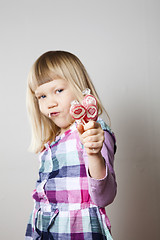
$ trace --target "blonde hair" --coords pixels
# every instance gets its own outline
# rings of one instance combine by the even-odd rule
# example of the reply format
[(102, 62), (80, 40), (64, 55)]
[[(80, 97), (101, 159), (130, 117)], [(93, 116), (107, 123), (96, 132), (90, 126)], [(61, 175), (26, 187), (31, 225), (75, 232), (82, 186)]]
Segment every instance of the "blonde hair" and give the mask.
[(27, 107), (32, 129), (32, 138), (30, 146), (30, 150), (37, 153), (43, 149), (45, 143), (54, 139), (59, 129), (54, 123), (53, 121), (45, 116), (40, 112), (37, 98), (35, 96), (35, 91), (37, 87), (43, 84), (51, 81), (58, 78), (64, 79), (70, 83), (74, 93), (77, 97), (77, 100), (81, 101), (83, 97), (82, 92), (84, 89), (89, 88), (92, 94), (97, 98), (99, 116), (104, 110), (108, 117), (109, 121), (110, 121), (109, 117), (102, 104), (95, 89), (89, 76), (85, 68), (81, 62), (76, 56), (71, 53), (63, 51), (49, 51), (40, 56), (35, 62), (32, 67), (30, 71), (28, 76), (27, 93)]

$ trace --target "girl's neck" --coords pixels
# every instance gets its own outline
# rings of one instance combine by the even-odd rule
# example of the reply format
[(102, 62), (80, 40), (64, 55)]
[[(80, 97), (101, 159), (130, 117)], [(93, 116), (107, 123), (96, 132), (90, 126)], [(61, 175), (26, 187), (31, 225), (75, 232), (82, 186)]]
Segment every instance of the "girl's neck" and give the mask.
[(63, 135), (65, 132), (69, 130), (74, 123), (74, 122), (70, 124), (67, 128), (63, 129), (59, 129), (59, 131), (57, 131), (56, 137), (59, 136)]

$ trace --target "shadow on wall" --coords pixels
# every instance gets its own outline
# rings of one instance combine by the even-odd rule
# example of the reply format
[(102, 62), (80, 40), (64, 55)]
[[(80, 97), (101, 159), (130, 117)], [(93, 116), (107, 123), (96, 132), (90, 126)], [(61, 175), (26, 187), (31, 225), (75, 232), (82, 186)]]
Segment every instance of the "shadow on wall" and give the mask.
[(137, 100), (124, 102), (118, 109), (121, 111), (117, 117), (118, 121), (118, 127), (116, 133), (118, 145), (118, 149), (116, 157), (115, 164), (118, 186), (118, 192), (116, 200), (112, 207), (111, 216), (113, 212), (113, 220), (114, 224), (113, 229), (113, 236), (117, 239), (122, 240), (126, 239), (133, 240), (137, 239), (141, 240), (160, 239), (158, 235), (159, 229), (158, 223), (160, 219), (158, 219), (160, 210), (158, 208), (159, 200), (158, 202), (159, 194), (156, 189), (160, 189), (159, 185), (160, 181), (160, 175), (158, 169), (158, 156), (156, 156), (154, 149), (156, 142), (156, 140), (153, 134), (153, 128), (150, 113), (145, 102), (141, 102)]

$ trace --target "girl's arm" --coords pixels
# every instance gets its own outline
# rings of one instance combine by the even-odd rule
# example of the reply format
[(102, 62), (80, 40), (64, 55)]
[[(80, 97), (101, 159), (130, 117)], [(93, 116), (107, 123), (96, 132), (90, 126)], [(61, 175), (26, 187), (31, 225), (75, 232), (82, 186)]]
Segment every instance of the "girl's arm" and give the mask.
[(90, 195), (93, 202), (100, 207), (104, 207), (111, 203), (114, 199), (116, 194), (117, 186), (115, 179), (115, 175), (113, 167), (114, 155), (114, 141), (110, 133), (103, 131), (99, 123), (92, 121), (83, 126), (81, 125), (77, 126), (80, 133), (80, 137), (81, 141), (84, 145), (88, 156), (88, 169), (89, 189)]

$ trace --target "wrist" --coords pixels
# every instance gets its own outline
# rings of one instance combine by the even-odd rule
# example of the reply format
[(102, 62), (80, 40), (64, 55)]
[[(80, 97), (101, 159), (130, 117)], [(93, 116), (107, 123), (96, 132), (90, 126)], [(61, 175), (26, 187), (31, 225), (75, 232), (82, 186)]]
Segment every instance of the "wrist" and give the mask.
[(90, 155), (88, 157), (88, 168), (90, 177), (97, 179), (103, 179), (106, 175), (106, 166), (105, 161), (101, 154), (102, 153), (96, 153), (98, 154)]

